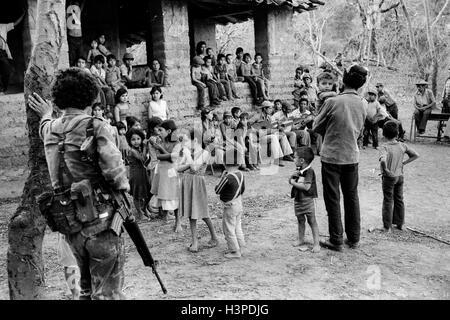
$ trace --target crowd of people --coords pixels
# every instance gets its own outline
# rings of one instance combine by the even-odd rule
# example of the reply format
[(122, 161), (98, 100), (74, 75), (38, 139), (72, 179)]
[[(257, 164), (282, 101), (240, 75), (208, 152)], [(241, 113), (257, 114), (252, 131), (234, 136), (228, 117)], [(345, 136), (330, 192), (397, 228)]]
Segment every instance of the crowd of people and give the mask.
[[(205, 222), (211, 235), (206, 247), (216, 247), (219, 240), (209, 214), (205, 176), (208, 165), (219, 164), (223, 170), (215, 189), (224, 205), (223, 230), (228, 248), (224, 256), (228, 258), (239, 258), (245, 253), (246, 243), (242, 228), (242, 196), (245, 190), (245, 171), (261, 170), (261, 166), (273, 165), (284, 166), (283, 161), (295, 162), (296, 171), (289, 177), (298, 225), (298, 245), (305, 249), (304, 237), (306, 220), (311, 227), (314, 241), (311, 252), (319, 252), (320, 246), (342, 252), (344, 230), (341, 220), (339, 187), (344, 198), (346, 240), (350, 248), (358, 248), (360, 233), (360, 218), (358, 194), (359, 135), (367, 124), (371, 103), (382, 100), (387, 94), (379, 83), (376, 90), (368, 90), (368, 100), (362, 99), (357, 92), (367, 80), (367, 69), (356, 65), (345, 71), (343, 79), (338, 79), (332, 72), (324, 71), (317, 76), (316, 100), (312, 101), (306, 89), (311, 88), (312, 75), (306, 73), (301, 76), (304, 84), (297, 82), (298, 103), (292, 105), (284, 101), (263, 101), (254, 116), (236, 107), (223, 113), (222, 119), (210, 108), (201, 108), (201, 126), (180, 128), (170, 116), (169, 108), (162, 98), (162, 88), (156, 86), (152, 88), (148, 119), (139, 119), (127, 114), (126, 89), (121, 87), (116, 92), (117, 103), (114, 116), (99, 102), (93, 101), (101, 89), (100, 85), (84, 86), (83, 82), (96, 83), (96, 77), (80, 68), (72, 68), (60, 72), (53, 90), (55, 104), (64, 111), (62, 118), (52, 120), (51, 113), (42, 111), (41, 135), (45, 139), (50, 171), (54, 168), (55, 160), (51, 156), (59, 144), (52, 143), (58, 136), (51, 131), (78, 117), (86, 118), (85, 112), (92, 112), (97, 139), (103, 141), (98, 150), (100, 167), (105, 178), (110, 177), (112, 184), (129, 191), (134, 201), (136, 219), (160, 219), (174, 221), (174, 231), (180, 231), (182, 217), (189, 220), (192, 240), (187, 250), (194, 253), (200, 250), (197, 226), (199, 218)], [(404, 210), (402, 196), (403, 179), (402, 175), (403, 165), (416, 159), (418, 155), (412, 148), (399, 141), (399, 122), (390, 114), (378, 120), (379, 105), (372, 117), (377, 120), (369, 126), (374, 144), (378, 133), (373, 126), (383, 120), (383, 134), (388, 141), (380, 150), (380, 160), (383, 177), (383, 226), (386, 231), (390, 231), (393, 223), (401, 230), (404, 222)], [(315, 174), (311, 165), (316, 155), (320, 155), (322, 171), (323, 195), (328, 215), (329, 241), (319, 241), (319, 228), (315, 216), (315, 199), (318, 195)], [(81, 279), (85, 277), (83, 255), (78, 238), (66, 237), (62, 244), (69, 244), (81, 269)], [(30, 97), (30, 106), (36, 110), (49, 108), (39, 96)], [(70, 171), (79, 169), (76, 163), (85, 160), (78, 158), (66, 162)], [(59, 174), (51, 172), (52, 184), (59, 189)], [(73, 99), (80, 89), (93, 91)], [(86, 136), (77, 125), (74, 133)], [(103, 284), (92, 288), (101, 292)], [(409, 156), (409, 160), (402, 162), (405, 153)], [(117, 278), (111, 279), (113, 285), (117, 285)], [(313, 135), (316, 143), (315, 148), (311, 142)], [(86, 174), (80, 171), (73, 176)], [(63, 95), (70, 87), (72, 91)], [(146, 120), (145, 131), (142, 124)]]

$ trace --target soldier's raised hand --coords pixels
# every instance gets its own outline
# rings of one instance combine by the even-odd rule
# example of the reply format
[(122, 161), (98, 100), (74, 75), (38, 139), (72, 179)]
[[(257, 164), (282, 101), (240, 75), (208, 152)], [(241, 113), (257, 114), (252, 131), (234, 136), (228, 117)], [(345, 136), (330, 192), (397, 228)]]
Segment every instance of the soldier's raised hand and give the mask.
[(29, 95), (28, 100), (29, 107), (35, 111), (41, 118), (45, 115), (51, 115), (53, 111), (53, 108), (51, 102), (44, 99), (39, 95), (36, 93), (31, 94), (33, 95)]

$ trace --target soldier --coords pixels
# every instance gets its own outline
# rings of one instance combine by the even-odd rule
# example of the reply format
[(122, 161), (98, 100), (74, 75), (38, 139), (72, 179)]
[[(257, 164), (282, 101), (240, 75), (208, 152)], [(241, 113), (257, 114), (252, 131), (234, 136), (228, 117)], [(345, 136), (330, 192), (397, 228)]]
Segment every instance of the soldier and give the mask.
[[(51, 229), (64, 234), (76, 258), (81, 274), (81, 292), (80, 299), (123, 299), (122, 289), (124, 278), (124, 243), (121, 237), (122, 226), (120, 217), (112, 205), (110, 194), (111, 190), (129, 190), (129, 184), (121, 153), (114, 143), (114, 139), (105, 120), (91, 116), (90, 107), (97, 96), (99, 89), (94, 78), (78, 68), (71, 68), (58, 73), (52, 89), (52, 94), (55, 105), (63, 111), (62, 118), (52, 119), (53, 105), (36, 94), (29, 97), (29, 106), (41, 116), (40, 135), (44, 142), (45, 154), (54, 193), (50, 201), (49, 210), (43, 212)], [(73, 200), (72, 210), (65, 204)], [(59, 200), (67, 194), (68, 201)]]

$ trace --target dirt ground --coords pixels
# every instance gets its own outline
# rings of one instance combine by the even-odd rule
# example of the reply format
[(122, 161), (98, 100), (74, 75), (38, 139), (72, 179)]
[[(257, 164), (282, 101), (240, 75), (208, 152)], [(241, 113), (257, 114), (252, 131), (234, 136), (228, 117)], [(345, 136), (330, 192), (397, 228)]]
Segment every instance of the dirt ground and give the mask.
[[(367, 232), (370, 227), (381, 227), (381, 211), (382, 195), (377, 156), (379, 151), (369, 148), (361, 152), (359, 193), (361, 208), (361, 247), (355, 251), (346, 247), (342, 254), (323, 249), (319, 253), (301, 252), (294, 246), (297, 227), (287, 178), (295, 167), (290, 163), (273, 176), (250, 173), (246, 175), (246, 192), (244, 196), (244, 206), (243, 229), (249, 246), (242, 258), (237, 260), (228, 260), (222, 256), (226, 246), (221, 227), (221, 216), (222, 206), (212, 189), (219, 177), (207, 176), (210, 212), (220, 239), (219, 247), (207, 249), (208, 233), (205, 223), (200, 222), (200, 252), (195, 254), (188, 252), (187, 248), (190, 242), (188, 223), (184, 221), (184, 231), (179, 234), (172, 233), (172, 223), (166, 224), (161, 221), (143, 222), (141, 227), (155, 259), (160, 261), (159, 272), (168, 290), (168, 295), (163, 295), (150, 268), (145, 268), (130, 239), (126, 235), (125, 293), (128, 299), (450, 299), (450, 246), (406, 230), (387, 235), (377, 232)], [(429, 139), (412, 145), (422, 157), (405, 168), (406, 226), (417, 228), (439, 237), (450, 240), (449, 192), (450, 184), (448, 164), (450, 159), (450, 145), (436, 145)], [(7, 234), (8, 219), (17, 206), (24, 175), (13, 178), (2, 171), (2, 187), (0, 195), (9, 199), (0, 200), (0, 299), (8, 299), (8, 289), (6, 268)], [(46, 280), (45, 294), (48, 299), (68, 299), (68, 290), (63, 280), (62, 268), (57, 261), (57, 235), (49, 232), (44, 239), (45, 274)], [(323, 202), (320, 169), (320, 159), (316, 158), (313, 166), (317, 173), (319, 197), (317, 204), (317, 217), (322, 240), (328, 235), (327, 217)], [(410, 111), (406, 110), (409, 104), (400, 103), (405, 127), (409, 129)], [(311, 231), (307, 229), (306, 238), (311, 241)], [(398, 98), (401, 102), (408, 97), (404, 94)], [(433, 130), (436, 124), (432, 123), (428, 126)], [(376, 280), (379, 274), (379, 287)]]

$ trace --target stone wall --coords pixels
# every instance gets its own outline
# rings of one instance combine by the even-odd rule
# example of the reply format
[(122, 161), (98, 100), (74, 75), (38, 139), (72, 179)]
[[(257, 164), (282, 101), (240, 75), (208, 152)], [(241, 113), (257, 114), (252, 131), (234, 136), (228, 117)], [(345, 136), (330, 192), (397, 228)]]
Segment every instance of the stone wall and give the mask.
[[(27, 162), (27, 154), (29, 146), (26, 125), (26, 119), (24, 98), (23, 94), (10, 95), (0, 96), (0, 126), (1, 130), (0, 139), (0, 168), (19, 167), (25, 167)], [(199, 113), (196, 109), (197, 101), (197, 89), (188, 83), (187, 85), (183, 85), (182, 89), (171, 86), (163, 88), (164, 99), (167, 101), (171, 115), (176, 121), (179, 126), (190, 126), (200, 123)], [(129, 101), (131, 105), (131, 114), (143, 120), (144, 126), (148, 115), (148, 107), (150, 99), (150, 88), (144, 89), (133, 89), (129, 90)], [(224, 111), (236, 106), (241, 107), (244, 111), (252, 113), (257, 111), (252, 105), (249, 87), (246, 83), (236, 83), (238, 94), (244, 98), (230, 102), (224, 102), (215, 111), (221, 117)]]

